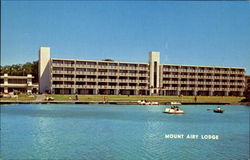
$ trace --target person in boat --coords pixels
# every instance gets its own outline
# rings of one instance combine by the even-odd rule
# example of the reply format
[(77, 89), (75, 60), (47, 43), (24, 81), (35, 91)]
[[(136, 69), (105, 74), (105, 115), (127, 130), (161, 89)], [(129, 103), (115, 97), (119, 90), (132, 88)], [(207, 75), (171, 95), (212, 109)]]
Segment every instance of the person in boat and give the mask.
[(221, 110), (221, 109), (218, 105), (217, 110)]

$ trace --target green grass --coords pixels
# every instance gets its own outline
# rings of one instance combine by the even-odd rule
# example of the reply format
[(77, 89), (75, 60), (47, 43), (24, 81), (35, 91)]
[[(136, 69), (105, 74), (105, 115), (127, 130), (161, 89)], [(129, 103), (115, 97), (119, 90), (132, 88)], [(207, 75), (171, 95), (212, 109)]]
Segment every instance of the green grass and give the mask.
[[(78, 95), (78, 100), (81, 101), (104, 101), (104, 97), (108, 97), (106, 99), (109, 101), (132, 101), (145, 100), (149, 101), (166, 102), (187, 102), (194, 103), (195, 101), (194, 102), (195, 97), (193, 96), (185, 96), (181, 97), (177, 96), (141, 96), (135, 95), (137, 96), (117, 95)], [(236, 103), (245, 98), (243, 97), (235, 97), (229, 96), (225, 97), (221, 96), (197, 96), (197, 102), (200, 103)], [(51, 94), (53, 95), (48, 95), (46, 96), (53, 97), (55, 101), (73, 101), (75, 100), (75, 95), (67, 95)], [(28, 97), (28, 96), (24, 94), (20, 94), (18, 98), (0, 98), (0, 102), (2, 100), (6, 100), (17, 101), (15, 100), (22, 101), (31, 101), (37, 99), (34, 97)], [(69, 97), (71, 97), (71, 100), (70, 99)]]
[(29, 101), (34, 100), (37, 98), (35, 97), (29, 97), (28, 95), (24, 94), (20, 94), (19, 93), (18, 98), (0, 98), (0, 101), (4, 100), (2, 101), (6, 100), (17, 101), (15, 100), (22, 101)]
[[(108, 101), (131, 101), (146, 100), (150, 101), (167, 102), (177, 102), (175, 101), (182, 102), (196, 102), (194, 101), (195, 97), (193, 96), (185, 96), (181, 97), (177, 96), (137, 96), (115, 95), (78, 95), (78, 100), (81, 101), (104, 101), (104, 97), (107, 97)], [(197, 96), (197, 102), (204, 103), (214, 102), (215, 103), (235, 103), (240, 101), (245, 98), (243, 97), (238, 97), (226, 96), (228, 97), (220, 96)], [(55, 101), (68, 101), (71, 99), (69, 98), (70, 96), (72, 100), (75, 100), (75, 95), (58, 95), (52, 94), (54, 95), (48, 95), (55, 99)]]

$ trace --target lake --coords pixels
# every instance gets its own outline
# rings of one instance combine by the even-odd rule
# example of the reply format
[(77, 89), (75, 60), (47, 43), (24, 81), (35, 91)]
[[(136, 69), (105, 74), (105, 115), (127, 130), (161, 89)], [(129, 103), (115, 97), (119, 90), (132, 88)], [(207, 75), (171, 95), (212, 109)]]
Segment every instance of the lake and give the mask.
[[(249, 158), (249, 113), (250, 107), (231, 105), (220, 106), (226, 111), (222, 114), (212, 112), (218, 106), (204, 105), (185, 105), (180, 107), (186, 112), (182, 115), (172, 115), (162, 113), (166, 106), (111, 105), (108, 104), (104, 105), (58, 104), (20, 104), (16, 105), (1, 105), (1, 154), (0, 158), (5, 159), (70, 159), (75, 160), (79, 159), (96, 160), (138, 160), (195, 159), (202, 160), (206, 159), (217, 160), (239, 159), (240, 160)], [(209, 137), (214, 139), (203, 139)]]

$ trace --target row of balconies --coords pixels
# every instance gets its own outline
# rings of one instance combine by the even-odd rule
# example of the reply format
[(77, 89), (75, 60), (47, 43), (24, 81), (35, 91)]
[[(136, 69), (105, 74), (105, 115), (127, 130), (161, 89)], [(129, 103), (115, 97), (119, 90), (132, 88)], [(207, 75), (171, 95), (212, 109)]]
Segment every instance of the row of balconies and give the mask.
[(55, 84), (51, 86), (54, 88), (75, 88), (90, 89), (145, 89), (149, 88), (145, 86), (110, 86), (106, 85), (108, 86), (104, 85), (61, 85), (59, 84), (55, 85)]
[(198, 70), (190, 69), (185, 69), (187, 70), (183, 69), (173, 69), (163, 68), (163, 71), (176, 72), (183, 72), (198, 73), (217, 73), (232, 74), (244, 74), (244, 71), (223, 71), (213, 70), (215, 69), (211, 70), (200, 70), (196, 69)]
[(243, 85), (246, 83), (242, 82), (243, 83), (235, 82), (210, 82), (196, 81), (163, 81), (163, 84), (211, 84), (226, 85)]
[[(143, 70), (148, 70), (148, 67), (138, 67), (122, 66), (116, 65), (118, 66), (110, 66), (100, 65), (98, 64), (94, 65), (76, 64), (70, 64), (56, 63), (52, 63), (52, 66), (59, 67), (72, 67), (89, 68), (98, 68), (115, 69), (119, 68), (121, 69), (125, 69), (138, 70), (136, 69)], [(244, 71), (233, 71), (229, 69), (226, 70), (228, 71), (222, 70), (215, 70), (218, 68), (211, 68), (211, 70), (206, 70), (208, 69), (202, 70), (198, 69), (182, 69), (164, 68), (163, 66), (163, 71), (180, 72), (192, 72), (209, 73), (226, 73), (231, 74), (229, 73), (238, 74), (244, 74)]]
[(195, 75), (197, 76), (191, 75), (171, 75), (163, 74), (163, 77), (166, 78), (201, 78), (206, 79), (204, 78), (209, 79), (240, 79), (244, 80), (246, 78), (242, 77), (237, 77), (223, 76), (199, 76)]
[(136, 80), (122, 79), (96, 79), (93, 81), (104, 82), (125, 82), (140, 83), (148, 83), (148, 81), (146, 80)]
[(55, 70), (51, 72), (54, 74), (70, 74), (85, 75), (99, 75), (114, 76), (118, 76), (116, 75), (123, 76), (135, 76), (148, 77), (148, 74), (134, 73), (123, 73), (107, 72), (91, 72), (75, 71), (55, 71)]
[(174, 90), (178, 91), (182, 90), (197, 91), (244, 91), (244, 89), (240, 88), (214, 88), (198, 87), (165, 87), (160, 90)]
[(93, 68), (97, 69), (95, 68), (106, 69), (119, 69), (134, 70), (148, 70), (148, 67), (131, 67), (127, 66), (129, 67), (121, 66), (112, 66), (96, 65), (89, 65), (73, 64), (64, 64), (56, 63), (52, 63), (52, 66), (55, 67), (63, 67), (76, 68), (74, 67), (79, 68)]
[(122, 79), (105, 79), (89, 78), (69, 78), (57, 77), (53, 77), (52, 80), (57, 81), (86, 81), (84, 82), (88, 81), (92, 81), (97, 82), (95, 81), (102, 82), (127, 82), (142, 83), (148, 83), (148, 81), (146, 80), (138, 80)]
[(211, 78), (209, 79), (218, 78), (228, 78), (228, 77), (232, 78), (230, 77), (235, 78), (233, 77), (239, 78), (236, 76), (227, 76), (229, 75), (225, 76), (220, 76), (210, 75), (212, 76), (206, 75), (179, 75), (167, 74), (163, 74), (163, 77), (168, 77), (179, 78), (177, 77), (184, 78)]

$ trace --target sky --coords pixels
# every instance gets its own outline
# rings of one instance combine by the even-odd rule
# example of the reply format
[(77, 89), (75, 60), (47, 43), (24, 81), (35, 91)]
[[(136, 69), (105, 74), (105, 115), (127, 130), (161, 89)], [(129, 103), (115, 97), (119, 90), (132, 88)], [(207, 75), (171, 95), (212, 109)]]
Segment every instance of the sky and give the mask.
[(148, 62), (148, 51), (159, 51), (161, 54), (161, 64), (197, 65), (243, 67), (247, 69), (247, 74), (250, 74), (250, 2), (244, 1), (221, 1), (217, 2), (211, 1), (195, 1), (191, 2), (177, 1), (71, 1), (2, 1), (1, 10), (1, 65), (21, 64), (34, 61), (38, 59), (38, 51), (40, 46), (47, 46), (51, 47), (51, 58), (58, 58), (100, 60), (108, 58), (118, 61), (133, 62)]

